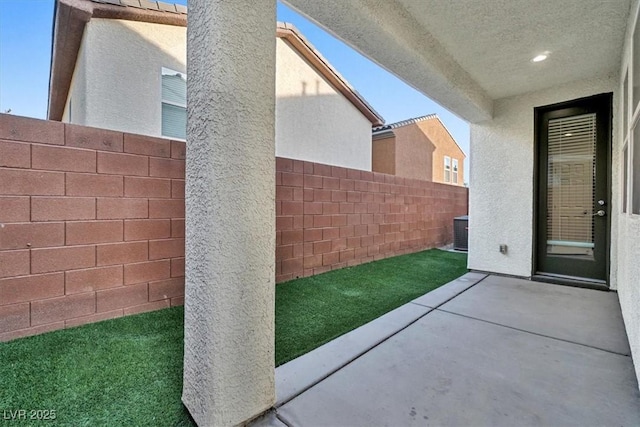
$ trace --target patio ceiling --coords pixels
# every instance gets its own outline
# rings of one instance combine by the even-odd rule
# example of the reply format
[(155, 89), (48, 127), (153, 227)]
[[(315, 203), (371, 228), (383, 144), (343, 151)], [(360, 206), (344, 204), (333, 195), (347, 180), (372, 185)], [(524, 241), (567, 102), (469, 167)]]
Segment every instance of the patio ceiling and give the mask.
[[(361, 52), (464, 119), (475, 122), (491, 118), (493, 100), (529, 92), (581, 79), (615, 74), (619, 69), (630, 4), (630, 0), (541, 0), (534, 2), (527, 0), (444, 1), (440, 0), (329, 0), (321, 2), (310, 0), (285, 0), (292, 6)], [(545, 51), (550, 52), (548, 60), (537, 63), (530, 62), (533, 57)]]

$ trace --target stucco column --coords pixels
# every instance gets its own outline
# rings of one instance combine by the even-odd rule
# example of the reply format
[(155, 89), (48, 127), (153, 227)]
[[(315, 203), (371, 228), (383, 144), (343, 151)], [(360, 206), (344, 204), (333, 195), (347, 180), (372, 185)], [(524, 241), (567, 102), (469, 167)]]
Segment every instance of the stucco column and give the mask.
[(186, 279), (184, 380), (182, 399), (199, 426), (223, 426), (239, 424), (267, 410), (275, 401), (274, 366), (275, 269), (274, 264), (275, 242), (275, 52), (276, 0), (189, 0), (189, 20), (187, 36), (188, 112), (186, 178)]

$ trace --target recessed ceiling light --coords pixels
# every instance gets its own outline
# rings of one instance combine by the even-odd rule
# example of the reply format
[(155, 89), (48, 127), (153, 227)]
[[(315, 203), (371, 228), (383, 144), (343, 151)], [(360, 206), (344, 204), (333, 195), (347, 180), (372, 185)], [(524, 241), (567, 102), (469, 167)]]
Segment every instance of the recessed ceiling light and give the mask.
[(540, 62), (546, 60), (548, 57), (548, 52), (544, 52), (534, 57), (531, 61), (534, 62)]

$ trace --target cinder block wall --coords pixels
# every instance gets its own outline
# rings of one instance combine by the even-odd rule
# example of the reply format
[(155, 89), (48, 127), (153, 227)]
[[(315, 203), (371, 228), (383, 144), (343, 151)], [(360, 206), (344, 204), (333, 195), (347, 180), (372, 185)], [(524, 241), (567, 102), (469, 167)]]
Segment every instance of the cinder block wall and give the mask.
[(182, 304), (184, 287), (184, 143), (116, 132), (0, 114), (0, 341), (101, 320)]
[(388, 257), (449, 244), (453, 238), (453, 217), (467, 214), (467, 188), (416, 180), (373, 172), (368, 172), (288, 159), (277, 158), (276, 184), (276, 282), (298, 278)]
[[(0, 341), (181, 304), (184, 293), (184, 168), (185, 146), (182, 142), (0, 114)], [(276, 174), (276, 209), (277, 221), (276, 278), (278, 282), (450, 243), (452, 239), (452, 217), (467, 213), (467, 189), (459, 187), (288, 159), (278, 158)]]

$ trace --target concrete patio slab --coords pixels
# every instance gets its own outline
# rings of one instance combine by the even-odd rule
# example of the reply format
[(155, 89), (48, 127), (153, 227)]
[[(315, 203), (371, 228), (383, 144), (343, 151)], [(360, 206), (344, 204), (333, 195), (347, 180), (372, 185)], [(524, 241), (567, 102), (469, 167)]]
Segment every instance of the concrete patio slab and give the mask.
[(281, 405), (349, 363), (430, 311), (430, 308), (413, 304), (406, 304), (348, 333), (343, 335), (316, 349), (306, 354), (276, 368), (276, 382), (277, 406)]
[(276, 368), (276, 387), (277, 401), (276, 406), (282, 405), (376, 346), (429, 312), (432, 308), (442, 304), (463, 292), (486, 277), (486, 274), (476, 273), (468, 273), (412, 301), (413, 304), (406, 304), (304, 355)]
[[(373, 426), (452, 425), (494, 426), (535, 425), (601, 425), (640, 426), (640, 395), (630, 357), (437, 310), (433, 311), (278, 409), (278, 418), (290, 426)], [(509, 306), (498, 306), (496, 310), (509, 311)]]
[(508, 326), (534, 333), (577, 343), (625, 355), (631, 354), (616, 293), (562, 286), (519, 279), (492, 275), (483, 280), (479, 284), (438, 308), (442, 310)]
[(434, 308), (439, 306), (460, 294), (487, 277), (487, 274), (473, 272), (469, 272), (455, 280), (448, 283), (428, 293), (413, 300), (412, 303)]

